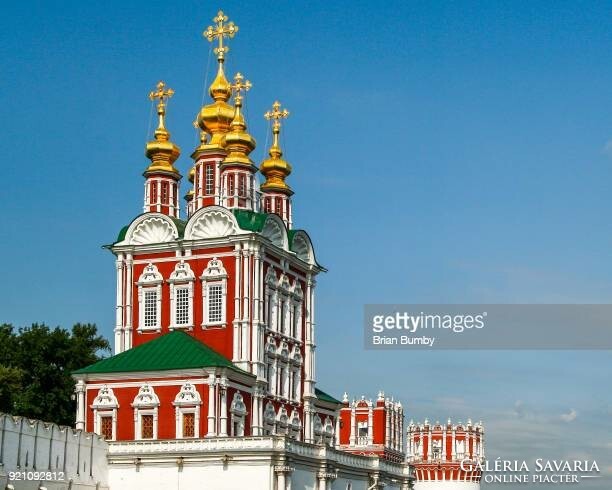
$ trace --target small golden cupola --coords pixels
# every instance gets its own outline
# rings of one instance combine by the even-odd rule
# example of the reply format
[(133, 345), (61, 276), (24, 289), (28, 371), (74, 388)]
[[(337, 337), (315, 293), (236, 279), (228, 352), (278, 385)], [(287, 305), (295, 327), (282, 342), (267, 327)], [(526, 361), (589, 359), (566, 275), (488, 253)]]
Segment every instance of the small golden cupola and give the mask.
[(269, 150), (269, 157), (261, 163), (259, 170), (267, 180), (261, 185), (262, 199), (262, 207), (264, 212), (276, 214), (283, 219), (288, 228), (292, 228), (292, 207), (291, 198), (293, 192), (285, 180), (292, 170), (291, 166), (287, 161), (282, 158), (283, 153), (279, 141), (279, 137), (281, 126), (281, 119), (286, 119), (289, 115), (289, 111), (281, 108), (280, 102), (275, 101), (272, 106), (271, 110), (266, 112), (264, 116), (267, 120), (272, 121), (272, 144)]
[(269, 158), (263, 161), (260, 167), (260, 171), (266, 179), (261, 188), (262, 192), (271, 191), (284, 193), (292, 196), (293, 192), (285, 181), (286, 177), (291, 173), (292, 169), (291, 165), (282, 158), (283, 153), (279, 141), (279, 137), (281, 125), (280, 120), (289, 117), (289, 111), (281, 108), (280, 102), (276, 101), (272, 105), (272, 110), (265, 112), (264, 117), (268, 120), (272, 120), (272, 144), (269, 150)]
[(145, 154), (152, 162), (143, 174), (146, 179), (144, 205), (144, 212), (157, 212), (178, 218), (180, 213), (178, 194), (178, 183), (181, 178), (179, 171), (173, 166), (180, 154), (180, 148), (170, 140), (170, 132), (165, 128), (166, 101), (175, 94), (171, 88), (167, 88), (164, 82), (160, 81), (154, 91), (150, 92), (149, 97), (152, 101), (158, 99), (157, 109), (158, 119), (158, 126), (154, 133), (154, 139), (146, 143)]
[(220, 148), (224, 146), (224, 136), (230, 129), (230, 125), (234, 115), (234, 109), (228, 102), (232, 93), (231, 85), (225, 76), (224, 69), (225, 56), (230, 48), (224, 44), (224, 38), (233, 38), (239, 27), (232, 22), (228, 22), (228, 17), (220, 10), (213, 20), (215, 26), (209, 26), (203, 33), (204, 37), (210, 42), (218, 41), (218, 46), (214, 48), (218, 63), (218, 68), (216, 76), (209, 88), (209, 93), (213, 100), (213, 103), (206, 105), (201, 109), (197, 119), (200, 128), (212, 136), (208, 146)]
[(152, 101), (158, 99), (157, 111), (158, 117), (158, 126), (154, 133), (154, 140), (147, 142), (145, 152), (146, 156), (151, 160), (151, 165), (145, 170), (145, 176), (149, 173), (154, 172), (166, 173), (181, 178), (178, 170), (174, 167), (174, 163), (180, 155), (180, 149), (177, 145), (170, 141), (170, 134), (165, 125), (166, 105), (165, 101), (174, 95), (174, 90), (166, 87), (165, 82), (161, 81), (157, 85), (156, 90), (150, 92), (149, 97)]
[(242, 112), (242, 101), (243, 99), (242, 92), (248, 92), (252, 86), (251, 81), (245, 80), (241, 73), (237, 73), (234, 78), (234, 82), (231, 86), (234, 93), (234, 99), (235, 109), (234, 116), (230, 125), (230, 130), (225, 136), (225, 147), (228, 153), (222, 163), (222, 168), (228, 165), (243, 165), (255, 167), (248, 155), (252, 152), (256, 145), (256, 141), (247, 131), (246, 121)]

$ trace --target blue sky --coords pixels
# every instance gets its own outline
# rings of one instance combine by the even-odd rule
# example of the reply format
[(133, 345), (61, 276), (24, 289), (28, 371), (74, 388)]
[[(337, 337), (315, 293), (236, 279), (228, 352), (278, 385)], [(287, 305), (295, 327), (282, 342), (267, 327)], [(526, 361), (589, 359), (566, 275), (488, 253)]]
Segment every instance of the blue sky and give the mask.
[(146, 96), (160, 78), (177, 91), (169, 106), (168, 126), (184, 153), (177, 164), (185, 175), (197, 137), (190, 123), (201, 104), (210, 48), (200, 35), (220, 6), (241, 27), (228, 56), (228, 72), (242, 71), (253, 83), (246, 109), (250, 131), (260, 142), (252, 157), (260, 162), (265, 154), (266, 126), (261, 115), (277, 97), (292, 113), (283, 134), (286, 157), (293, 164), (294, 222), (312, 235), (320, 261), (330, 269), (318, 282), (318, 373), (321, 387), (338, 394), (375, 396), (379, 386), (404, 401), (409, 419), (483, 418), (487, 427), (489, 455), (554, 457), (584, 454), (612, 470), (612, 396), (608, 390), (612, 358), (609, 352), (491, 352), (379, 353), (362, 351), (361, 331), (363, 303), (517, 303), (608, 303), (612, 294), (612, 254), (610, 225), (612, 168), (611, 2), (388, 2), (382, 7), (366, 2), (186, 2), (35, 2), (4, 5), (0, 63), (3, 149), (2, 208), (4, 279), (0, 284), (2, 320), (22, 326), (36, 321), (68, 326), (78, 321), (96, 322), (109, 338), (113, 325), (114, 269), (112, 256), (99, 246), (113, 241), (119, 229), (141, 211), (143, 158), (151, 105)]

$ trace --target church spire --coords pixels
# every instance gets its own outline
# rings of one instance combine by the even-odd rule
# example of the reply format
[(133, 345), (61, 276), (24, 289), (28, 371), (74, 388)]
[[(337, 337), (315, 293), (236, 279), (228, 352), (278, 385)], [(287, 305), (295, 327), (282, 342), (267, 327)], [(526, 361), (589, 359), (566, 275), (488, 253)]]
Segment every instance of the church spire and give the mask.
[(170, 134), (165, 125), (166, 107), (167, 100), (174, 95), (174, 90), (167, 88), (164, 82), (160, 81), (157, 85), (155, 90), (150, 92), (149, 98), (153, 101), (157, 99), (158, 126), (154, 133), (154, 140), (147, 142), (145, 149), (145, 154), (152, 161), (144, 173), (146, 180), (145, 187), (144, 212), (159, 212), (178, 218), (179, 214), (178, 195), (178, 182), (181, 178), (180, 172), (173, 166), (180, 154), (180, 148), (170, 140)]
[(260, 166), (260, 170), (266, 179), (264, 183), (261, 187), (264, 212), (274, 213), (280, 216), (285, 222), (290, 229), (291, 225), (291, 203), (290, 196), (294, 193), (284, 179), (293, 171), (291, 165), (282, 158), (283, 153), (280, 145), (279, 138), (281, 126), (281, 119), (286, 119), (289, 115), (289, 111), (281, 108), (280, 102), (275, 101), (271, 109), (264, 114), (265, 119), (272, 121), (272, 144), (269, 150), (269, 158), (263, 161)]

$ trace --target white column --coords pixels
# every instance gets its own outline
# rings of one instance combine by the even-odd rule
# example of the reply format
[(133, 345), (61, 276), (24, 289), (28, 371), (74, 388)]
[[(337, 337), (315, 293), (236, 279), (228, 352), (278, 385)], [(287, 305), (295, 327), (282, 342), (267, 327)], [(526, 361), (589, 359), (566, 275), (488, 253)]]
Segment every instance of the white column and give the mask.
[(251, 356), (250, 353), (249, 325), (250, 315), (250, 285), (251, 281), (250, 272), (250, 252), (245, 244), (245, 248), (243, 251), (243, 278), (242, 282), (243, 288), (243, 300), (242, 323), (242, 349), (241, 358), (243, 362), (242, 367), (243, 369), (248, 371), (248, 362)]
[(116, 282), (116, 315), (115, 338), (114, 352), (117, 354), (123, 351), (123, 316), (124, 312), (123, 301), (123, 281), (124, 275), (123, 258), (123, 254), (119, 253), (117, 257), (116, 264), (117, 281)]
[(277, 490), (286, 490), (286, 487), (285, 474), (283, 470), (277, 472)]
[(161, 186), (162, 188), (161, 180), (158, 179), (156, 182), (157, 188), (157, 193), (156, 210), (157, 212), (161, 212)]
[(208, 404), (208, 428), (207, 437), (216, 436), (216, 398), (215, 394), (216, 386), (216, 381), (215, 377), (212, 373), (210, 376), (209, 374), (208, 387), (209, 391)]
[(240, 258), (241, 254), (240, 249), (240, 244), (236, 244), (234, 253), (235, 259), (235, 282), (234, 289), (235, 293), (234, 298), (234, 309), (233, 330), (233, 362), (237, 362), (240, 360), (241, 346), (240, 323), (241, 314), (240, 313), (240, 262), (241, 264)]
[(77, 402), (76, 422), (75, 427), (78, 430), (85, 430), (85, 423), (86, 419), (85, 415), (86, 405), (86, 389), (85, 384), (83, 380), (79, 380), (76, 384), (75, 390)]
[(453, 427), (452, 432), (452, 459), (453, 461), (456, 460), (456, 432)]
[(127, 350), (131, 348), (132, 344), (132, 327), (133, 323), (132, 319), (133, 283), (133, 261), (132, 254), (127, 253), (125, 262), (126, 274), (125, 295), (126, 299), (125, 304), (125, 324), (124, 333), (123, 350)]
[(261, 293), (261, 260), (259, 251), (256, 248), (253, 255), (253, 295), (251, 343), (252, 355), (252, 359), (251, 372), (260, 379), (263, 377), (264, 370), (263, 367), (263, 332), (260, 315), (261, 311), (260, 299)]
[(228, 421), (227, 398), (227, 378), (222, 378), (219, 385), (220, 397), (220, 428), (219, 435), (224, 437), (228, 435)]

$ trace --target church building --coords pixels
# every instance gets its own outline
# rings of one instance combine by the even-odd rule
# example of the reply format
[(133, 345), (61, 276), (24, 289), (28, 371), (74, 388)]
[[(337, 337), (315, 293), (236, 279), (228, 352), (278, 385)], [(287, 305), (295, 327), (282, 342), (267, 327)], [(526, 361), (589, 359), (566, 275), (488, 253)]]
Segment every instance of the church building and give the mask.
[(200, 135), (198, 146), (192, 151), (187, 191), (181, 204), (181, 174), (175, 165), (181, 154), (166, 125), (167, 102), (175, 93), (161, 80), (149, 95), (157, 109), (157, 126), (144, 151), (150, 162), (143, 173), (143, 212), (121, 229), (115, 241), (107, 247), (116, 259), (116, 310), (114, 334), (114, 355), (75, 372), (77, 406), (76, 429), (97, 433), (108, 442), (108, 480), (110, 490), (183, 488), (289, 490), (305, 489), (330, 490), (409, 489), (415, 481), (414, 465), (406, 461), (403, 406), (381, 394), (374, 400), (340, 400), (320, 389), (316, 374), (316, 280), (325, 269), (318, 261), (310, 235), (292, 220), (291, 165), (283, 157), (279, 134), (289, 113), (277, 100), (263, 116), (270, 121), (271, 143), (266, 160), (254, 162), (250, 155), (257, 145), (247, 126), (242, 103), (252, 84), (240, 72), (231, 77), (226, 74), (227, 43), (239, 30), (221, 11), (203, 36), (213, 43), (217, 60), (216, 75), (209, 88), (210, 101), (199, 109), (195, 123)]

